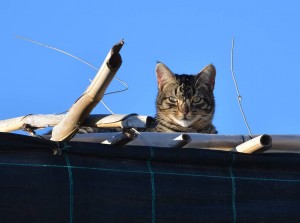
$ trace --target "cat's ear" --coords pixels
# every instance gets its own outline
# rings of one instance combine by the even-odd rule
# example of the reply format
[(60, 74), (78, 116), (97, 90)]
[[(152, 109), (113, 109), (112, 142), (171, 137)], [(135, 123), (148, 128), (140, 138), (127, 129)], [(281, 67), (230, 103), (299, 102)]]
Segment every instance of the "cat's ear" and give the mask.
[(215, 90), (214, 89), (215, 82), (216, 72), (215, 66), (213, 64), (209, 64), (200, 71), (198, 75), (197, 73), (197, 82), (195, 83), (204, 83), (208, 86), (211, 91)]
[(156, 73), (158, 84), (159, 89), (161, 90), (166, 83), (170, 82), (174, 82), (176, 80), (174, 74), (172, 72), (167, 66), (162, 63), (158, 62), (156, 66)]

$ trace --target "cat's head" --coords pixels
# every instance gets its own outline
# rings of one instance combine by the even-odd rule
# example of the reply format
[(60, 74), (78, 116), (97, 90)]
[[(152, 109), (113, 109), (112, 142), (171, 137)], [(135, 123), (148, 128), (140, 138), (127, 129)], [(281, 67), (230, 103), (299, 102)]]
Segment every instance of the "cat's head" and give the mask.
[(211, 64), (205, 67), (196, 75), (188, 75), (184, 74), (180, 75), (174, 74), (167, 66), (162, 63), (158, 63), (156, 67), (156, 73), (158, 85), (158, 94), (156, 102), (157, 114), (159, 116), (174, 122), (183, 127), (188, 127), (192, 126), (196, 123), (198, 125), (210, 123), (213, 117), (215, 106), (213, 91), (215, 82), (216, 71), (215, 67)]

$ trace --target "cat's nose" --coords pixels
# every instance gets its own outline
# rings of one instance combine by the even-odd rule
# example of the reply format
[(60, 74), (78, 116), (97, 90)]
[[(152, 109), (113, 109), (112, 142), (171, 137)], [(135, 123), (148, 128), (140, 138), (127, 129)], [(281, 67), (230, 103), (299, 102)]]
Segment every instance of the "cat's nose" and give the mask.
[(181, 110), (182, 113), (185, 117), (189, 112), (190, 110), (188, 105), (187, 104), (183, 104)]

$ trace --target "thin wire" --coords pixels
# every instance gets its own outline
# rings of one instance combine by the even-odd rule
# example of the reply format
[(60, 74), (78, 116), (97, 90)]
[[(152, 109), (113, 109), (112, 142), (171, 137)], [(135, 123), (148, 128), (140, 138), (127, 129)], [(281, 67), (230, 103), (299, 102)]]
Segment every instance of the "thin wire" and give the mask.
[(31, 42), (38, 45), (42, 46), (46, 48), (48, 48), (52, 50), (57, 51), (61, 53), (71, 57), (95, 69), (98, 70), (98, 68), (97, 68), (80, 58), (69, 53), (55, 47), (50, 46), (39, 42), (25, 37), (19, 36), (17, 36), (15, 37), (26, 41)]
[(243, 109), (242, 104), (242, 97), (239, 91), (238, 85), (235, 77), (234, 68), (234, 36), (232, 39), (231, 57), (231, 71), (233, 80), (235, 85), (237, 96), (237, 98), (240, 109), (242, 115), (247, 129), (251, 138), (253, 138), (252, 135), (252, 133), (249, 125), (247, 121), (246, 116)]
[[(80, 58), (74, 55), (62, 50), (55, 47), (50, 46), (31, 39), (20, 36), (16, 36), (16, 38), (17, 38), (34, 43), (35, 44), (42, 46), (61, 53), (71, 57), (81, 62), (98, 71), (99, 69), (91, 64)], [(129, 87), (128, 86), (125, 82), (120, 79), (116, 77), (113, 78), (115, 79), (125, 86), (125, 88), (124, 89), (111, 92), (106, 93), (103, 95), (106, 95), (118, 93), (126, 91)], [(113, 114), (115, 113), (101, 100), (101, 102), (107, 110)]]
[(107, 110), (112, 114), (114, 114), (114, 112), (105, 104), (103, 100), (100, 101)]
[[(89, 63), (82, 59), (74, 55), (62, 50), (55, 47), (53, 47), (49, 45), (44, 44), (31, 39), (20, 36), (17, 36), (15, 37), (23, 40), (28, 41), (52, 50), (57, 51), (61, 53), (71, 57), (81, 62), (98, 71), (99, 69), (90, 63)], [(121, 83), (125, 86), (125, 89), (120, 90), (112, 92), (105, 93), (104, 95), (105, 95), (122, 92), (128, 90), (129, 87), (128, 86), (125, 82), (120, 79), (116, 77), (113, 78), (115, 79)]]

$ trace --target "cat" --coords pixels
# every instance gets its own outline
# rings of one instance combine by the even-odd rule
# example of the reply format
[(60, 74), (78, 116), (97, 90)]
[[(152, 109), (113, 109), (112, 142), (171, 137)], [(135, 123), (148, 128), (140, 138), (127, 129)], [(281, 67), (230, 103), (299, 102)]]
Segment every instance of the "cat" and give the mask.
[(156, 100), (156, 114), (157, 126), (152, 130), (158, 132), (191, 132), (200, 133), (217, 134), (217, 131), (212, 122), (214, 116), (215, 106), (214, 94), (213, 93), (215, 82), (216, 70), (214, 65), (210, 64), (202, 69), (198, 74), (194, 75), (181, 74), (183, 75), (174, 74), (165, 64), (158, 62), (156, 66), (156, 72), (158, 88), (158, 92)]

